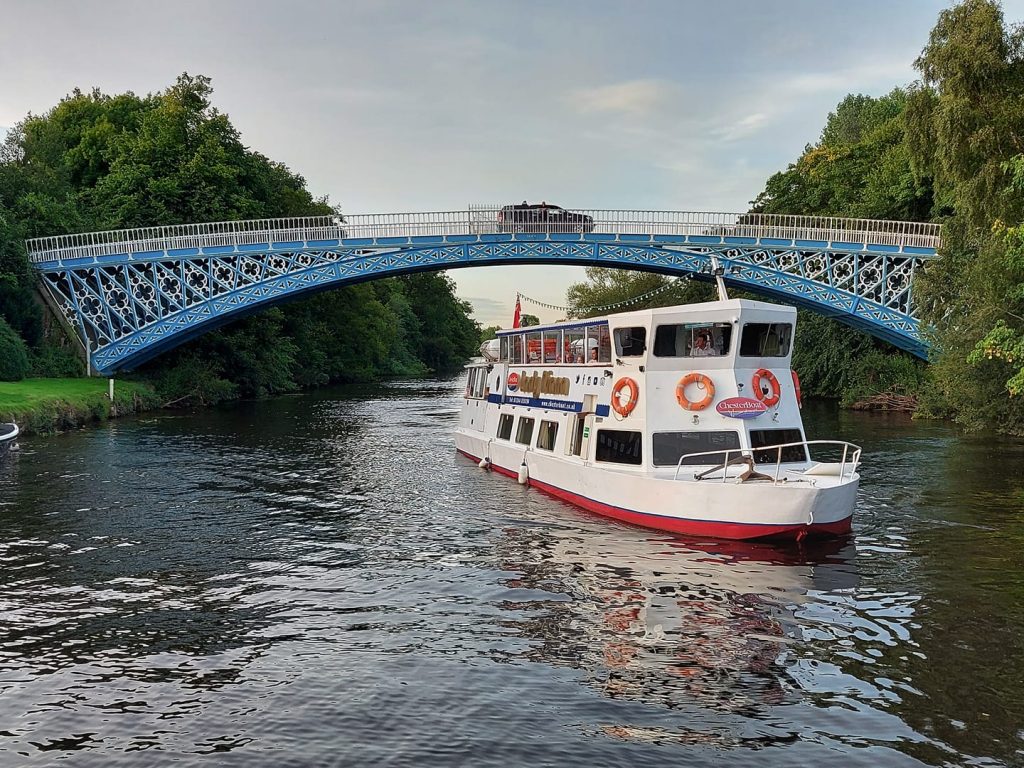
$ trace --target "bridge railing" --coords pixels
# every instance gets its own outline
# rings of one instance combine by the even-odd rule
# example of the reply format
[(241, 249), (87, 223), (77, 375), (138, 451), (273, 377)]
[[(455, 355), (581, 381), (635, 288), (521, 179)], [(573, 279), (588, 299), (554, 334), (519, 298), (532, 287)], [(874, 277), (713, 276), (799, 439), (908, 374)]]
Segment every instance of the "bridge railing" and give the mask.
[(63, 235), (29, 240), (26, 244), (33, 263), (43, 263), (59, 259), (281, 242), (335, 240), (341, 238), (377, 238), (520, 232), (633, 234), (746, 237), (938, 248), (942, 226), (928, 223), (771, 214), (577, 209), (537, 220), (525, 220), (515, 215), (504, 221), (498, 215), (509, 213), (500, 206), (471, 206), (467, 211), (329, 216), (202, 223)]

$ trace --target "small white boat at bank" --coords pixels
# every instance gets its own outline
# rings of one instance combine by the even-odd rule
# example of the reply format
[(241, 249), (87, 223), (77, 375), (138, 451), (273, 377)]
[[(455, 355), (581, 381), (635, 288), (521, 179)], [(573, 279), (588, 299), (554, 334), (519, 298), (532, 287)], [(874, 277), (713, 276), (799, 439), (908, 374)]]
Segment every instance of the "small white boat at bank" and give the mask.
[(601, 318), (500, 332), (498, 342), (482, 349), (487, 358), (471, 362), (455, 440), (457, 450), (483, 465), (595, 513), (654, 529), (682, 534), (734, 539), (801, 539), (806, 536), (848, 534), (858, 486), (860, 447), (841, 441), (806, 441), (800, 416), (799, 383), (790, 366), (796, 309), (743, 299), (723, 301), (616, 314)]
[(18, 426), (13, 423), (0, 423), (0, 459), (4, 456), (11, 450), (16, 447), (16, 440), (20, 432)]

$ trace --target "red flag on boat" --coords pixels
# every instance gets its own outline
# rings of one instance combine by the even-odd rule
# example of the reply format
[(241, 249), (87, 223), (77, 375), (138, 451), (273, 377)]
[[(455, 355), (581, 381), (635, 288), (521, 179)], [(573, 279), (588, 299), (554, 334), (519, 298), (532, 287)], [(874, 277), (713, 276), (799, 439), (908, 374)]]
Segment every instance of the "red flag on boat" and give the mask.
[(517, 293), (517, 298), (515, 306), (512, 328), (520, 328), (521, 312), (521, 307), (519, 295)]

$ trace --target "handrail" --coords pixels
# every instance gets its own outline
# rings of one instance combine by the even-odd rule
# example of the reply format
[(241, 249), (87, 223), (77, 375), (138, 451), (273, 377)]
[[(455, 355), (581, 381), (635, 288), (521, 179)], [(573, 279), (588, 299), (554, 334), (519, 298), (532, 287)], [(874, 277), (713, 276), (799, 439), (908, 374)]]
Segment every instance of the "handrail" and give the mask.
[(465, 211), (319, 216), (186, 224), (50, 236), (25, 241), (32, 262), (39, 263), (59, 259), (208, 247), (251, 245), (273, 242), (332, 240), (347, 238), (366, 238), (493, 234), (513, 232), (636, 234), (698, 236), (768, 237), (885, 246), (938, 248), (941, 238), (941, 225), (932, 223), (775, 214), (595, 209), (572, 209), (567, 220), (526, 223), (515, 216), (507, 226), (498, 221), (502, 206), (472, 206)]
[[(678, 481), (681, 468), (685, 459), (702, 456), (725, 456), (723, 463), (713, 468), (713, 471), (722, 468), (722, 483), (726, 481), (728, 474), (728, 467), (732, 463), (731, 454), (736, 453), (740, 457), (749, 457), (753, 465), (757, 466), (752, 453), (773, 450), (777, 451), (773, 484), (778, 484), (781, 471), (781, 461), (782, 450), (789, 447), (802, 446), (806, 449), (804, 454), (810, 459), (809, 445), (825, 445), (842, 446), (843, 452), (839, 475), (840, 479), (845, 478), (847, 462), (851, 464), (851, 478), (859, 462), (862, 451), (861, 447), (846, 441), (834, 440), (806, 440), (751, 448), (738, 448), (688, 453), (679, 457), (673, 478)], [(853, 452), (850, 457), (851, 448)]]

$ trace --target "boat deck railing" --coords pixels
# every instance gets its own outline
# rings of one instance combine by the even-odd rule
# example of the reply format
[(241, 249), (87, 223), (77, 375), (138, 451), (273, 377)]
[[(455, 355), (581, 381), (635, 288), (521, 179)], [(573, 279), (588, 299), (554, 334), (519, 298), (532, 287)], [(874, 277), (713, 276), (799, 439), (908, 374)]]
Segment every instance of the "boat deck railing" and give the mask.
[(740, 463), (746, 463), (752, 473), (756, 467), (763, 467), (771, 462), (755, 462), (754, 453), (762, 454), (767, 451), (775, 451), (774, 475), (769, 478), (775, 484), (787, 479), (782, 477), (783, 449), (802, 446), (806, 457), (810, 459), (810, 446), (830, 446), (842, 449), (840, 465), (838, 476), (841, 481), (848, 478), (852, 479), (860, 460), (862, 448), (846, 441), (832, 440), (806, 440), (752, 448), (738, 448), (690, 453), (684, 454), (679, 458), (673, 479), (678, 481), (680, 470), (687, 459), (704, 456), (725, 457), (720, 463), (710, 469), (695, 474), (694, 479), (701, 480), (718, 471), (722, 472), (721, 482), (725, 483), (729, 476), (728, 471), (729, 466)]

